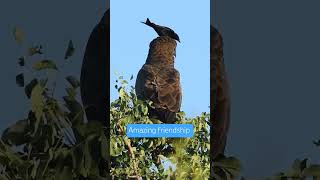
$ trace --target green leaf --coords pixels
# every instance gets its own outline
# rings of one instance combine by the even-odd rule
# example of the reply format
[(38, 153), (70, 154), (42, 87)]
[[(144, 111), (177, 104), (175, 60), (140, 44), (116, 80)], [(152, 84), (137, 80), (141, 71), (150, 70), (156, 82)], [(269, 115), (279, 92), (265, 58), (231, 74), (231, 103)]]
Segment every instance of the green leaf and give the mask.
[(34, 70), (38, 70), (51, 69), (58, 70), (57, 67), (53, 61), (49, 60), (40, 60), (42, 61), (35, 62), (32, 66), (32, 67)]
[(125, 80), (122, 80), (120, 83), (123, 85), (127, 85), (129, 83)]
[(231, 169), (233, 173), (234, 172), (238, 172), (235, 174), (231, 174), (234, 176), (238, 175), (238, 173), (239, 173), (241, 169), (241, 165), (239, 160), (233, 157), (227, 157), (221, 156), (217, 158), (214, 161), (214, 167), (216, 167), (226, 170), (230, 171)]
[(74, 88), (66, 88), (66, 91), (69, 97), (74, 98), (75, 98), (76, 94), (76, 92)]
[(18, 121), (13, 125), (9, 127), (5, 130), (4, 131), (2, 135), (2, 139), (4, 142), (18, 146), (27, 142), (30, 140), (30, 135), (28, 135), (28, 132), (30, 132), (30, 128), (29, 123), (27, 119), (23, 120), (20, 120)]
[[(113, 147), (110, 147), (110, 156), (114, 157), (117, 156), (117, 153), (115, 145), (117, 144), (112, 144)], [(113, 142), (112, 138), (111, 140), (111, 144)]]
[(122, 87), (119, 91), (119, 97), (121, 98), (125, 98), (126, 94), (123, 88)]
[(146, 116), (148, 113), (148, 107), (146, 105), (143, 109), (143, 114)]
[(149, 146), (148, 144), (148, 149), (152, 147), (153, 145), (153, 141), (150, 141)]
[(84, 157), (85, 167), (87, 170), (87, 174), (90, 174), (88, 173), (91, 167), (92, 162), (93, 160), (90, 153), (89, 143), (86, 141), (84, 147), (85, 145), (84, 150)]
[(45, 106), (44, 99), (43, 95), (44, 89), (41, 85), (37, 84), (33, 89), (31, 95), (31, 109), (33, 113), (34, 111), (37, 120), (40, 120), (43, 112), (44, 106)]
[(67, 76), (66, 79), (72, 86), (72, 87), (76, 89), (77, 88), (80, 86), (80, 82), (78, 81), (76, 77), (72, 76)]
[(310, 165), (310, 166), (306, 168), (303, 172), (303, 175), (306, 176), (320, 176), (320, 165)]
[(29, 99), (31, 97), (31, 93), (34, 87), (38, 84), (38, 80), (37, 79), (33, 79), (28, 85), (26, 85), (25, 89), (25, 93)]
[(17, 27), (16, 26), (13, 30), (14, 39), (19, 43), (23, 43), (22, 42), (24, 38), (24, 35), (21, 29)]
[(24, 75), (25, 74), (21, 73), (17, 75), (16, 78), (16, 82), (19, 87), (23, 87), (24, 85)]
[(75, 125), (80, 123), (83, 122), (83, 117), (84, 113), (83, 112), (83, 108), (81, 104), (75, 99), (72, 97), (68, 96), (64, 96), (63, 98), (65, 102), (65, 106), (67, 107), (70, 112), (69, 114), (68, 112), (69, 119), (70, 119), (72, 124)]
[(68, 47), (65, 54), (65, 60), (72, 56), (73, 55), (75, 50), (72, 40), (70, 40), (68, 44)]
[(36, 159), (38, 160), (33, 160), (33, 167), (31, 172), (31, 176), (34, 180), (36, 177), (38, 168), (40, 163), (40, 159)]

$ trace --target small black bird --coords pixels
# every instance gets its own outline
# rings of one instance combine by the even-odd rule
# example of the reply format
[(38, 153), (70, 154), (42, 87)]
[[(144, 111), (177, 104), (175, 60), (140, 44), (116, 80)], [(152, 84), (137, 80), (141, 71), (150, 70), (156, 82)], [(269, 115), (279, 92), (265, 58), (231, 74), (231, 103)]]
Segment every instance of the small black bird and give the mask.
[(147, 22), (141, 22), (151, 27), (156, 31), (159, 36), (168, 36), (178, 41), (179, 43), (180, 41), (179, 36), (171, 29), (167, 27), (158, 25), (154, 23), (152, 23), (149, 19), (148, 17), (146, 21)]

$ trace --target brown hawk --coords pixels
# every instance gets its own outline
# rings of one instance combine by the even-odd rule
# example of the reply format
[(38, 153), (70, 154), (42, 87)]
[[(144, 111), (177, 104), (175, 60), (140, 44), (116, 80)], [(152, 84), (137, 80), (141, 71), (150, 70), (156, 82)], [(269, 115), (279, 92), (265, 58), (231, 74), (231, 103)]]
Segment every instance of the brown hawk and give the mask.
[(180, 76), (178, 71), (174, 67), (174, 63), (176, 52), (176, 48), (177, 44), (176, 41), (168, 36), (161, 36), (156, 38), (150, 43), (148, 56), (146, 61), (138, 73), (136, 82), (135, 89), (138, 99), (147, 100), (151, 100), (155, 108), (149, 110), (149, 117), (155, 117), (164, 123), (172, 123), (176, 121), (176, 113), (180, 111), (182, 95), (180, 84)]
[(211, 121), (212, 122), (211, 129), (211, 142), (212, 158), (214, 158), (219, 154), (223, 154), (225, 149), (230, 120), (230, 102), (229, 89), (224, 65), (223, 48), (223, 42), (222, 37), (218, 31), (212, 26), (210, 30), (211, 35), (210, 42), (211, 45), (210, 50), (211, 55), (210, 60), (210, 77), (211, 81), (210, 86), (210, 93)]

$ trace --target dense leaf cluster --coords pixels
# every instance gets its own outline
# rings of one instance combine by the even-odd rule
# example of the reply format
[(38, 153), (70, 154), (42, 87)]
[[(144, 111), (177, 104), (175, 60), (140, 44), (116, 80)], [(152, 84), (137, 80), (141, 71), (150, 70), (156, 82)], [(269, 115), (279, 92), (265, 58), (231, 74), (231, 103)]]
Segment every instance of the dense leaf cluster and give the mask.
[[(107, 149), (109, 141), (105, 135), (103, 125), (97, 122), (84, 122), (84, 108), (78, 101), (79, 81), (74, 76), (68, 76), (64, 79), (69, 83), (62, 101), (55, 97), (56, 76), (50, 77), (51, 73), (58, 74), (61, 68), (54, 61), (43, 58), (43, 47), (40, 45), (27, 48), (27, 54), (18, 58), (17, 64), (22, 68), (22, 72), (16, 76), (16, 84), (23, 88), (30, 105), (30, 109), (27, 117), (10, 126), (3, 132), (0, 142), (0, 179), (106, 179), (106, 167), (104, 163), (108, 155)], [(111, 172), (112, 179), (208, 179), (210, 174), (210, 135), (210, 114), (204, 113), (194, 118), (186, 118), (183, 112), (178, 113), (178, 123), (189, 123), (194, 125), (194, 137), (181, 139), (159, 138), (140, 138), (128, 139), (125, 134), (127, 123), (143, 123), (147, 124), (162, 123), (158, 120), (148, 118), (148, 109), (153, 107), (151, 102), (138, 100), (134, 92), (134, 88), (126, 89), (129, 83), (120, 76), (115, 86), (119, 93), (119, 98), (110, 104), (111, 136), (110, 140)], [(236, 159), (221, 156), (213, 166), (214, 177), (223, 177), (227, 176), (235, 177), (240, 166)], [(76, 49), (70, 40), (64, 56), (64, 61), (68, 62)], [(13, 32), (15, 39), (21, 46), (24, 42), (24, 34), (19, 28), (15, 28)]]
[(186, 118), (183, 112), (178, 113), (178, 119), (177, 123), (189, 123), (194, 125), (194, 138), (133, 138), (129, 139), (126, 135), (126, 125), (131, 123), (138, 124), (147, 124), (162, 123), (156, 119), (149, 119), (148, 114), (148, 109), (152, 107), (152, 102), (138, 100), (133, 87), (127, 89), (127, 81), (120, 77), (115, 86), (119, 93), (119, 98), (111, 103), (110, 109), (111, 129), (111, 167), (111, 173), (113, 177), (121, 177), (121, 179), (135, 178), (150, 179), (208, 179), (210, 172), (210, 160), (209, 156), (210, 150), (209, 121), (210, 117), (208, 113), (203, 113), (199, 116), (195, 118)]
[[(84, 119), (84, 109), (78, 100), (79, 82), (74, 76), (67, 76), (66, 80), (69, 84), (66, 90), (66, 94), (60, 101), (55, 95), (56, 79), (49, 76), (51, 74), (56, 74), (60, 72), (58, 66), (54, 61), (43, 58), (42, 45), (28, 48), (28, 53), (18, 59), (18, 65), (22, 68), (22, 72), (16, 78), (18, 86), (23, 87), (29, 103), (30, 107), (27, 117), (17, 122), (4, 130), (1, 137), (0, 144), (0, 179), (6, 180), (19, 179), (79, 179), (105, 179), (105, 167), (101, 167), (107, 156), (107, 145), (108, 141), (104, 133), (102, 125), (97, 122), (92, 122), (86, 123)], [(13, 33), (18, 43), (23, 44), (23, 34), (20, 29), (15, 28)], [(64, 56), (66, 62), (73, 54), (74, 48), (71, 40)]]
[[(142, 124), (149, 124), (162, 123), (158, 120), (148, 118), (148, 111), (152, 106), (152, 102), (138, 100), (133, 87), (128, 87), (128, 83), (121, 75), (115, 85), (120, 97), (110, 104), (110, 141), (104, 134), (106, 129), (98, 122), (85, 122), (84, 115), (84, 108), (78, 100), (79, 82), (74, 76), (68, 76), (64, 79), (68, 82), (66, 89), (66, 95), (60, 100), (55, 95), (56, 80), (48, 75), (52, 73), (59, 73), (60, 67), (54, 61), (43, 58), (43, 49), (41, 45), (28, 48), (26, 55), (19, 57), (17, 63), (24, 71), (16, 76), (17, 85), (24, 88), (24, 92), (30, 105), (30, 109), (27, 116), (4, 130), (0, 140), (0, 180), (23, 179), (43, 179), (47, 180), (60, 179), (107, 179), (106, 174), (110, 172), (113, 179), (209, 179), (209, 176), (213, 179), (236, 179), (240, 173), (240, 162), (236, 158), (220, 155), (211, 163), (210, 158), (210, 114), (204, 113), (194, 118), (187, 118), (182, 111), (177, 114), (179, 124), (188, 123), (194, 125), (194, 138), (127, 138), (126, 133), (126, 125), (131, 123)], [(307, 164), (307, 158), (303, 160), (295, 160), (290, 170), (276, 174), (269, 179), (304, 179), (308, 177), (320, 178), (320, 166), (316, 164)], [(69, 61), (75, 50), (73, 43), (69, 41), (67, 49), (63, 57), (64, 61)], [(24, 34), (19, 28), (15, 28), (13, 32), (15, 40), (21, 45), (24, 41)], [(110, 143), (111, 171), (107, 173), (105, 164), (108, 154), (108, 143)], [(210, 176), (210, 162), (212, 167)], [(319, 145), (319, 140), (314, 144)]]

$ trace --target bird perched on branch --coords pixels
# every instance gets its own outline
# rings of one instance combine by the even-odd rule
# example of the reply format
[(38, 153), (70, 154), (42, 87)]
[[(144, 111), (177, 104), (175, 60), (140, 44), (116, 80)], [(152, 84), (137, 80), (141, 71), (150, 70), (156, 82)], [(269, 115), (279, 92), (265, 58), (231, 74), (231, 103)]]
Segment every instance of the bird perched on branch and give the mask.
[(211, 98), (210, 102), (211, 112), (211, 123), (212, 121), (211, 130), (211, 142), (212, 158), (213, 158), (220, 154), (224, 154), (227, 138), (228, 131), (230, 122), (230, 99), (229, 88), (226, 74), (224, 64), (223, 44), (223, 40), (221, 34), (213, 27), (211, 27), (210, 54), (211, 52), (210, 63), (210, 90)]
[[(110, 12), (111, 11), (107, 10), (104, 15), (96, 26), (93, 30), (87, 43), (84, 55), (82, 67), (80, 80), (81, 96), (88, 122), (97, 121), (102, 123), (105, 130), (105, 134), (109, 143), (110, 141), (110, 125), (108, 110), (110, 86), (109, 83), (109, 77), (110, 71), (108, 67), (110, 60)], [(91, 144), (90, 147), (90, 151), (95, 152), (93, 157), (95, 161), (99, 164), (100, 170), (100, 175), (106, 177), (106, 179), (110, 179), (110, 157), (111, 156), (107, 155), (106, 159), (101, 158), (97, 149), (100, 148), (99, 144)], [(110, 150), (110, 143), (107, 144), (106, 152)]]
[(174, 68), (174, 62), (176, 51), (176, 46), (177, 44), (175, 40), (167, 36), (161, 36), (156, 38), (150, 43), (148, 56), (146, 61), (138, 73), (135, 88), (138, 99), (147, 100), (151, 100), (155, 108), (149, 110), (149, 117), (155, 117), (164, 123), (174, 123), (176, 120), (176, 113), (180, 111), (182, 95), (180, 84), (180, 75), (178, 71)]
[(156, 31), (159, 36), (168, 36), (172, 38), (173, 39), (178, 40), (176, 41), (180, 42), (179, 36), (171, 29), (167, 27), (158, 25), (154, 23), (152, 23), (149, 19), (148, 17), (146, 21), (147, 22), (141, 22), (151, 27)]
[(109, 95), (109, 69), (107, 66), (110, 60), (110, 29), (109, 21), (110, 15), (110, 11), (108, 10), (101, 19), (99, 23), (95, 27), (91, 34), (87, 44), (84, 56), (81, 72), (81, 79), (80, 77), (81, 85), (81, 95), (84, 106), (86, 106), (86, 113), (88, 121), (92, 121), (94, 120), (99, 121), (108, 127), (109, 123), (107, 120), (108, 115), (106, 109), (108, 105), (109, 101), (106, 99)]

